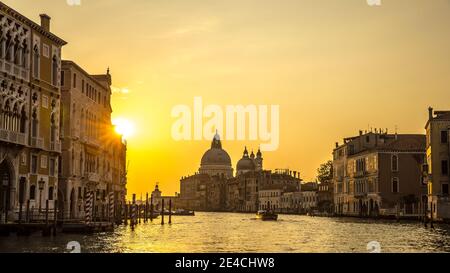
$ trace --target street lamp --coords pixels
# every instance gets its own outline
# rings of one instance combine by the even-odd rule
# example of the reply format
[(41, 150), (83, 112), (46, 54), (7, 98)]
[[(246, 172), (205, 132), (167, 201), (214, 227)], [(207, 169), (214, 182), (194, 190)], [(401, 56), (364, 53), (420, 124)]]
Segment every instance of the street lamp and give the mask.
[(45, 182), (42, 177), (38, 183), (38, 187), (40, 192), (39, 201), (39, 213), (41, 213), (42, 196), (42, 192), (44, 188), (45, 184)]

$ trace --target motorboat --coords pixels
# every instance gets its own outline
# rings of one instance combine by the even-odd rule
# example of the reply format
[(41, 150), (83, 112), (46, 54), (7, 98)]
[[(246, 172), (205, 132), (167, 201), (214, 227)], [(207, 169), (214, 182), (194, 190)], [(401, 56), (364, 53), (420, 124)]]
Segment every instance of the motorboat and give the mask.
[(261, 210), (259, 211), (258, 211), (256, 215), (256, 219), (262, 220), (265, 221), (277, 221), (279, 215), (271, 211)]

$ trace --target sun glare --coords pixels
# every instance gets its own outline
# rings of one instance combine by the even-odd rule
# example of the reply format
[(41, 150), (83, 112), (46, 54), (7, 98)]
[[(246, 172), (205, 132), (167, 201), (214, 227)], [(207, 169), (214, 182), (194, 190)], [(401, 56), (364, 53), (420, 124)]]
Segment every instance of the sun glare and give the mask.
[(115, 118), (112, 123), (115, 127), (115, 131), (120, 135), (121, 135), (126, 139), (134, 135), (135, 131), (135, 127), (133, 123), (129, 120), (124, 118)]

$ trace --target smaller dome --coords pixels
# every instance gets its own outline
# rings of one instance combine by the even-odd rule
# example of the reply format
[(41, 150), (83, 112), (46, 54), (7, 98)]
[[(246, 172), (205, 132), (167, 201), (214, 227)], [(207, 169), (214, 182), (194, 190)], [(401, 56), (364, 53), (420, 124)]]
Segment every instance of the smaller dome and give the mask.
[(255, 170), (255, 164), (253, 160), (247, 157), (246, 158), (242, 158), (237, 164), (237, 170), (240, 171), (244, 171)]
[(252, 152), (253, 157), (251, 158), (250, 159), (248, 151), (246, 146), (245, 148), (242, 159), (239, 160), (237, 164), (237, 171), (248, 171), (255, 170), (256, 166), (254, 160), (253, 161), (254, 155)]

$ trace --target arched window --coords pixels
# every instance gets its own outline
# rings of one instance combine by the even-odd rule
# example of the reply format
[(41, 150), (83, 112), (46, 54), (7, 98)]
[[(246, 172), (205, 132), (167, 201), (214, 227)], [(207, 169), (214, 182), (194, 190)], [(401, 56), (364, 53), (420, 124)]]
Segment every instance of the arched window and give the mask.
[(54, 190), (54, 188), (53, 187), (49, 187), (48, 192), (48, 200), (51, 200), (49, 201), (53, 200)]
[(39, 72), (40, 60), (39, 47), (36, 45), (35, 44), (33, 51), (33, 75), (35, 78), (39, 78)]
[(53, 56), (52, 63), (52, 83), (54, 86), (58, 86), (58, 60), (56, 56)]
[(395, 193), (399, 193), (399, 179), (395, 177), (392, 180), (392, 192)]
[(392, 155), (392, 171), (398, 171), (398, 155)]
[(38, 123), (36, 109), (34, 109), (32, 117), (32, 129), (31, 127), (32, 131), (32, 136), (33, 138), (37, 138), (38, 136)]
[(29, 199), (31, 200), (35, 200), (36, 192), (36, 187), (35, 185), (31, 185), (30, 188), (30, 194), (29, 192), (30, 197)]
[(22, 57), (21, 65), (25, 68), (29, 67), (28, 66), (28, 45), (26, 41), (27, 40), (24, 40), (22, 46), (22, 54), (21, 59)]
[(25, 133), (26, 131), (26, 121), (27, 119), (25, 107), (23, 107), (20, 115), (20, 133)]
[(51, 141), (53, 144), (56, 140), (56, 129), (55, 120), (55, 116), (54, 112), (51, 116)]

